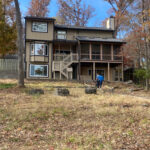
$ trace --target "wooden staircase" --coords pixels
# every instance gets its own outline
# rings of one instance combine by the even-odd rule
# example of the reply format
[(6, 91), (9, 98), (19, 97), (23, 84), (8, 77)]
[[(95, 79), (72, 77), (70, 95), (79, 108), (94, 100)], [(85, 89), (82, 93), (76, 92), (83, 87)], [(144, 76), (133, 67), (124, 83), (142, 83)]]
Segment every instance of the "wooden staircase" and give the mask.
[(66, 55), (67, 56), (63, 57), (63, 60), (59, 61), (55, 61), (54, 59), (52, 66), (52, 71), (54, 75), (54, 79), (56, 79), (55, 73), (58, 72), (59, 72), (60, 76), (59, 78), (62, 79), (62, 75), (65, 79), (72, 79), (72, 70), (73, 72), (71, 65), (71, 64), (79, 62), (78, 61), (78, 54), (74, 54), (70, 53), (72, 54)]

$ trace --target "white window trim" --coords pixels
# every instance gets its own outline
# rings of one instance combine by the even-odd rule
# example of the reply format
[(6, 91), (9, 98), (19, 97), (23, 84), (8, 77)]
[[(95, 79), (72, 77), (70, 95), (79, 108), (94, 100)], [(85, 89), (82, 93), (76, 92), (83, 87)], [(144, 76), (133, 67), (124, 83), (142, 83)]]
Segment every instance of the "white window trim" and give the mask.
[(49, 72), (48, 74), (49, 68), (48, 70), (48, 65), (39, 65), (38, 63), (38, 66), (46, 66), (47, 68), (47, 75), (45, 76), (35, 75), (31, 75), (31, 67), (32, 65), (35, 66), (36, 64), (30, 64), (30, 68), (29, 73), (30, 77), (48, 77)]
[[(67, 38), (67, 32), (62, 30), (57, 30), (57, 39), (60, 40), (66, 40)], [(64, 38), (58, 38), (59, 35), (64, 36)], [(60, 32), (64, 32), (64, 34), (62, 33), (58, 33)]]
[[(30, 55), (33, 56), (49, 56), (49, 48), (48, 44), (44, 43), (31, 43), (30, 46)], [(45, 51), (44, 50), (44, 55), (39, 55), (35, 54), (35, 45), (37, 44), (44, 44), (44, 46), (47, 46), (47, 55), (45, 55)], [(32, 45), (34, 49), (34, 54), (31, 53), (32, 49)]]
[[(32, 32), (39, 32), (44, 33), (48, 33), (48, 23), (47, 22), (43, 22), (35, 21), (33, 22), (32, 23)], [(34, 24), (35, 23), (40, 23), (38, 24), (42, 23), (40, 24), (46, 24), (46, 31), (38, 31), (34, 30), (33, 26)]]

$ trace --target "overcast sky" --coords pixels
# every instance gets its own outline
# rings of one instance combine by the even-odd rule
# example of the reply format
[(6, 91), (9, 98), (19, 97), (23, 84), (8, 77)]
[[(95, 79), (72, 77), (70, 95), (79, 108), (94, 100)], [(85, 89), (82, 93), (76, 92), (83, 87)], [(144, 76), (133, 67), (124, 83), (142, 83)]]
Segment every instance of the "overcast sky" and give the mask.
[[(98, 24), (103, 20), (108, 17), (109, 17), (110, 14), (108, 14), (108, 9), (109, 11), (110, 5), (106, 2), (103, 1), (105, 0), (83, 0), (87, 3), (85, 4), (90, 4), (95, 10), (95, 16), (89, 20), (89, 22), (88, 26), (97, 26), (97, 24)], [(51, 0), (50, 7), (49, 5), (50, 14), (49, 12), (49, 17), (55, 17), (58, 10), (57, 4), (57, 0)], [(28, 8), (30, 4), (30, 0), (19, 0), (20, 4), (20, 8), (23, 15), (24, 16), (26, 16), (27, 8)]]

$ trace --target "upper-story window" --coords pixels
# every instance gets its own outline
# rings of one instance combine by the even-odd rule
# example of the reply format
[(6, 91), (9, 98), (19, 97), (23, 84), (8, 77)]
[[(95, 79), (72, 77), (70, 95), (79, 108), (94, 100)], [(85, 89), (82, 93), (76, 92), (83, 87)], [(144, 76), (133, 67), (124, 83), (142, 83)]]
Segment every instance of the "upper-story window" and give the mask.
[(57, 31), (57, 39), (66, 39), (66, 31)]
[(47, 22), (33, 22), (32, 25), (32, 31), (35, 32), (48, 32), (48, 29)]
[(48, 56), (48, 45), (46, 44), (34, 43), (36, 44), (31, 44), (31, 55), (37, 55), (44, 56)]

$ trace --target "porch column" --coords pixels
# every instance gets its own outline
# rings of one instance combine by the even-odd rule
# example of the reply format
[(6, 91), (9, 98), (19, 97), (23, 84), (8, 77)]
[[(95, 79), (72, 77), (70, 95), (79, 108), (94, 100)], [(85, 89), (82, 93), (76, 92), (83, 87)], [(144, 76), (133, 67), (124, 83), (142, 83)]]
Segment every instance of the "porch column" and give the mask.
[(60, 42), (59, 44), (59, 55), (60, 53)]
[(55, 70), (53, 74), (55, 76), (53, 77), (55, 81), (56, 77), (55, 72)]
[(81, 70), (81, 61), (80, 63), (81, 57), (81, 48), (80, 41), (78, 41), (78, 65), (79, 63), (78, 68), (78, 80), (80, 80)]
[(103, 58), (103, 46), (101, 42), (100, 47), (100, 60), (104, 59)]
[(95, 62), (93, 62), (93, 80), (95, 80)]
[(108, 63), (108, 81), (110, 81), (110, 63)]
[(124, 66), (122, 62), (122, 80), (124, 83)]
[(114, 53), (113, 44), (111, 44), (111, 59), (113, 62), (114, 58)]
[(89, 52), (90, 60), (92, 60), (92, 46), (90, 42), (89, 47)]

